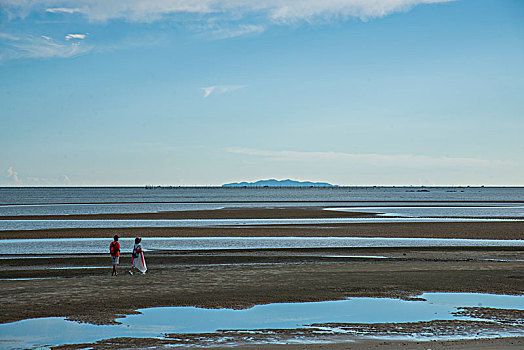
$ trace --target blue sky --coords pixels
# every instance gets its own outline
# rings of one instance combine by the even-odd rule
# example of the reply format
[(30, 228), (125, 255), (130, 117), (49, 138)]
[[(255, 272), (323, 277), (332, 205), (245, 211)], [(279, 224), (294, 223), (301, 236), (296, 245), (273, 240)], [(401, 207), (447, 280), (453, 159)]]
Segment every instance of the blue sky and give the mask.
[(323, 181), (344, 185), (524, 185), (524, 1), (515, 0), (333, 0), (317, 1), (269, 0), (264, 2), (241, 0), (117, 0), (110, 2), (99, 0), (0, 0), (0, 185), (218, 185), (229, 182), (272, 178)]

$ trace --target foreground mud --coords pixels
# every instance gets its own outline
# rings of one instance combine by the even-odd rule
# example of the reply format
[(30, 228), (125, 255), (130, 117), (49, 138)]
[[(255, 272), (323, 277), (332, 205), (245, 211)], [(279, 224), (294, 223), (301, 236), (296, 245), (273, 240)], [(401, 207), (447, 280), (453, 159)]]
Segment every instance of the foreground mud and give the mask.
[[(505, 294), (524, 294), (524, 252), (519, 248), (483, 248), (461, 249), (445, 248), (423, 249), (390, 248), (374, 249), (314, 249), (178, 252), (156, 252), (147, 255), (149, 270), (146, 275), (128, 275), (124, 263), (131, 258), (122, 256), (119, 277), (110, 277), (110, 259), (106, 256), (89, 255), (77, 256), (72, 255), (19, 259), (0, 259), (0, 322), (5, 323), (29, 318), (56, 316), (98, 324), (109, 324), (115, 322), (115, 318), (134, 313), (136, 309), (160, 306), (194, 306), (210, 308), (248, 308), (258, 304), (334, 300), (355, 296), (391, 297), (408, 299), (425, 292), (471, 292)], [(367, 258), (374, 255), (388, 257), (379, 259)]]

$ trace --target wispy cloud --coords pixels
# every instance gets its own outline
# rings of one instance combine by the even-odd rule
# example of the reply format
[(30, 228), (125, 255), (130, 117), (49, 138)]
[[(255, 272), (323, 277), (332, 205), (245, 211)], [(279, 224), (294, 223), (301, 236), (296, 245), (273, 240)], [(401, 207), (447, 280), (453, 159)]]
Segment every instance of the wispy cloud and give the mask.
[(316, 19), (347, 18), (351, 17), (366, 20), (384, 17), (393, 13), (407, 11), (417, 5), (450, 2), (456, 0), (327, 0), (321, 1), (311, 0), (297, 1), (289, 0), (285, 1), (273, 0), (268, 8), (269, 17), (275, 22), (284, 23), (292, 23), (300, 20), (311, 21)]
[(305, 162), (309, 163), (314, 162), (320, 163), (324, 162), (335, 163), (341, 163), (379, 167), (430, 168), (476, 167), (474, 168), (481, 168), (499, 166), (514, 166), (518, 164), (512, 161), (488, 160), (479, 158), (457, 157), (435, 157), (420, 155), (402, 155), (372, 154), (360, 154), (337, 152), (305, 152), (284, 150), (282, 151), (273, 151), (239, 148), (227, 148), (225, 151), (232, 153), (264, 158), (272, 161), (287, 162)]
[(79, 40), (85, 39), (87, 35), (85, 34), (69, 34), (65, 36), (66, 41), (67, 40), (76, 39), (81, 39)]
[(67, 186), (72, 184), (71, 179), (67, 175), (63, 175), (55, 177), (44, 178), (32, 176), (20, 176), (18, 172), (14, 170), (14, 167), (10, 167), (5, 171), (5, 175), (3, 179), (0, 176), (0, 185), (17, 186), (40, 186), (59, 185), (63, 185)]
[(233, 13), (237, 16), (243, 16), (251, 14), (261, 14), (272, 21), (284, 23), (299, 20), (311, 21), (317, 18), (342, 17), (355, 17), (363, 20), (385, 16), (395, 12), (404, 11), (421, 4), (443, 3), (456, 0), (311, 0), (267, 0), (263, 1), (241, 0), (180, 0), (176, 1), (168, 0), (113, 0), (109, 2), (105, 0), (28, 0), (24, 1), (16, 0), (4, 0), (2, 5), (12, 13), (22, 16), (31, 11), (44, 11), (52, 13), (83, 13), (92, 21), (103, 21), (120, 18), (132, 21), (151, 22), (172, 14), (188, 13), (199, 14), (209, 14), (217, 17), (228, 16)]
[(234, 91), (240, 89), (248, 87), (245, 85), (219, 85), (215, 86), (203, 87), (200, 89), (204, 91), (204, 98), (206, 98), (212, 94), (221, 94)]
[(0, 33), (0, 37), (4, 42), (4, 46), (0, 50), (0, 56), (2, 60), (6, 60), (24, 58), (46, 58), (59, 57), (61, 58), (77, 56), (91, 51), (92, 46), (86, 45), (82, 45), (77, 42), (64, 42), (53, 40), (51, 37), (43, 35), (37, 37), (30, 35), (19, 36), (6, 33)]
[(6, 175), (7, 179), (11, 181), (16, 185), (20, 184), (21, 182), (18, 175), (18, 171), (17, 173), (13, 168), (14, 167), (9, 167), (6, 171)]
[(60, 179), (63, 183), (67, 185), (71, 185), (72, 181), (71, 180), (67, 175), (63, 175)]
[[(283, 25), (300, 22), (327, 21), (351, 18), (366, 20), (383, 17), (396, 12), (405, 11), (419, 5), (450, 2), (455, 0), (290, 0), (266, 0), (262, 1), (242, 0), (64, 0), (0, 0), (2, 10), (11, 18), (31, 18), (30, 13), (67, 15), (84, 16), (93, 26), (98, 22), (121, 20), (129, 22), (144, 22), (148, 23), (163, 20), (167, 23), (185, 26), (191, 30), (197, 30), (212, 39), (225, 39), (263, 33), (270, 25)], [(48, 36), (44, 36), (24, 34), (21, 38), (15, 39), (7, 33), (0, 34), (0, 41), (7, 41), (0, 52), (0, 60), (27, 58), (71, 57), (91, 51), (93, 47), (78, 42), (85, 38), (85, 34), (66, 34), (66, 43), (53, 40)], [(205, 92), (206, 96), (219, 90), (212, 89)], [(119, 47), (118, 42), (111, 47)]]
[(12, 41), (16, 41), (20, 40), (20, 37), (18, 36), (7, 33), (4, 33), (0, 32), (0, 40)]
[(66, 8), (60, 7), (62, 8), (48, 8), (47, 7), (46, 12), (51, 13), (60, 13), (71, 14), (79, 12), (81, 12), (82, 11), (78, 8)]
[(255, 34), (259, 34), (265, 31), (265, 27), (261, 25), (249, 24), (241, 24), (235, 27), (224, 26), (226, 27), (220, 27), (210, 31), (204, 31), (210, 33), (212, 38), (217, 39), (225, 39)]

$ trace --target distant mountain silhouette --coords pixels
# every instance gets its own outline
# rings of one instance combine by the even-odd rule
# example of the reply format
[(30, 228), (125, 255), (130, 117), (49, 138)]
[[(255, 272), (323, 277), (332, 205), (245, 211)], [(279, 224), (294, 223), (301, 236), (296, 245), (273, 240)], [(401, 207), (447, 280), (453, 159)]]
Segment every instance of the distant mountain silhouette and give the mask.
[(268, 180), (261, 180), (254, 182), (250, 182), (230, 183), (222, 185), (222, 187), (337, 187), (339, 186), (321, 182), (297, 181), (288, 179), (286, 180), (280, 180), (270, 179)]

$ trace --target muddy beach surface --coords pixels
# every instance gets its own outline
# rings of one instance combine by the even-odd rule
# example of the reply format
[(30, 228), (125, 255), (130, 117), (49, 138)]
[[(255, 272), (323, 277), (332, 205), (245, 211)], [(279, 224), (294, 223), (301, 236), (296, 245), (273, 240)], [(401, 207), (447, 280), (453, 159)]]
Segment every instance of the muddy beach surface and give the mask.
[[(524, 255), (521, 248), (476, 248), (468, 249), (438, 248), (432, 249), (378, 248), (303, 249), (165, 252), (151, 252), (146, 255), (149, 269), (146, 275), (127, 275), (131, 256), (125, 254), (121, 257), (120, 276), (111, 279), (109, 257), (99, 255), (62, 255), (50, 257), (0, 260), (0, 305), (2, 309), (0, 319), (2, 323), (37, 317), (59, 316), (99, 324), (111, 324), (120, 315), (131, 314), (138, 308), (162, 306), (195, 306), (209, 308), (248, 308), (258, 304), (333, 300), (359, 296), (412, 298), (424, 292), (467, 292), (505, 294), (522, 294), (524, 285)], [(380, 259), (368, 258), (380, 255)]]
[(30, 215), (0, 216), (0, 220), (130, 220), (135, 219), (160, 220), (173, 219), (171, 220), (192, 219), (289, 219), (312, 218), (342, 218), (365, 217), (373, 217), (377, 214), (368, 213), (335, 211), (325, 210), (321, 207), (259, 208), (246, 208), (237, 207), (233, 208), (224, 208), (212, 210), (197, 210), (169, 211), (134, 213), (118, 213), (96, 214), (43, 215)]
[[(227, 250), (159, 251), (145, 253), (149, 269), (146, 275), (127, 275), (131, 257), (126, 251), (122, 256), (118, 277), (111, 277), (110, 257), (100, 254), (84, 254), (38, 255), (23, 257), (10, 257), (7, 253), (0, 261), (0, 322), (4, 323), (33, 318), (56, 316), (96, 324), (114, 324), (117, 318), (138, 313), (137, 309), (166, 306), (187, 306), (241, 309), (269, 303), (302, 302), (337, 300), (354, 297), (389, 297), (410, 300), (426, 292), (461, 292), (524, 295), (524, 249), (520, 247), (413, 247), (407, 248), (245, 249)], [(80, 229), (59, 229), (24, 231), (2, 231), (1, 239), (47, 238), (107, 238), (109, 243), (114, 234), (124, 237), (144, 236), (143, 246), (147, 246), (147, 237), (409, 237), (432, 238), (519, 239), (524, 238), (524, 224), (518, 221), (504, 222), (467, 222), (332, 224), (235, 227)], [(242, 343), (242, 335), (229, 334), (243, 347), (267, 349), (310, 349), (333, 348), (337, 349), (392, 348), (419, 349), (522, 348), (523, 338), (422, 342), (382, 341), (364, 338), (355, 342), (334, 338), (327, 340), (330, 344), (315, 344), (319, 339), (312, 336), (307, 344), (284, 345)], [(94, 348), (122, 348), (167, 347), (180, 344), (178, 335), (162, 339), (118, 338), (87, 345)], [(228, 215), (258, 218), (274, 218), (284, 214), (270, 210), (248, 210), (240, 213), (233, 209), (226, 213), (161, 213), (157, 217), (183, 218), (221, 218)], [(296, 208), (286, 213), (286, 217), (321, 217), (334, 214), (318, 209)], [(503, 320), (511, 317), (522, 320), (522, 313), (495, 315), (488, 310), (463, 310), (474, 315)], [(417, 324), (403, 326), (409, 331), (416, 332), (422, 327), (452, 329), (460, 325), (452, 323), (427, 325)], [(352, 325), (365, 334), (377, 335), (387, 331), (390, 324), (371, 330)], [(185, 345), (217, 347), (217, 341), (201, 344), (196, 340)], [(281, 335), (283, 341), (301, 330), (286, 330)], [(461, 325), (472, 332), (483, 324)], [(355, 213), (335, 213), (336, 217), (362, 215)], [(80, 344), (62, 348), (83, 348)], [(221, 336), (215, 333), (209, 338)]]
[(263, 226), (263, 225), (252, 226), (188, 227), (114, 228), (90, 228), (26, 230), (9, 230), (0, 232), (1, 239), (75, 238), (110, 238), (117, 233), (121, 238), (146, 237), (385, 237), (408, 238), (449, 238), (472, 239), (522, 239), (524, 235), (524, 221), (505, 221), (503, 222), (454, 222), (404, 223), (360, 223), (328, 224), (296, 224)]
[[(523, 293), (524, 279), (524, 252), (519, 248), (437, 248), (283, 249), (216, 251), (149, 252), (147, 256), (149, 270), (146, 275), (128, 275), (126, 271), (131, 257), (125, 253), (121, 258), (120, 276), (110, 277), (109, 257), (103, 255), (87, 254), (0, 260), (0, 302), (2, 323), (31, 318), (58, 316), (74, 321), (102, 324), (112, 324), (120, 317), (135, 314), (137, 309), (165, 306), (194, 306), (206, 308), (221, 308), (244, 309), (260, 304), (336, 300), (354, 297), (391, 297), (409, 300), (418, 298), (422, 292), (465, 292), (519, 295)], [(316, 348), (355, 349), (372, 348), (383, 349), (406, 348), (419, 349), (415, 342), (375, 341), (371, 337), (389, 334), (392, 324), (383, 324), (370, 329), (360, 325), (346, 325), (358, 333), (359, 337), (339, 336), (320, 337), (310, 331), (294, 330), (269, 331), (269, 336), (262, 329), (255, 338), (238, 332), (203, 334), (176, 334), (162, 339), (120, 338), (101, 341), (95, 344), (67, 346), (63, 348), (137, 348), (152, 347), (161, 348), (175, 345), (213, 347), (223, 343), (224, 335), (236, 346), (265, 349), (287, 349), (271, 343), (277, 338), (281, 344), (301, 338), (306, 344), (292, 346), (297, 349)], [(432, 348), (466, 349), (471, 348), (520, 348), (523, 338), (509, 338), (498, 340), (448, 342), (444, 341), (430, 342)], [(486, 325), (468, 322), (461, 324), (449, 321), (442, 324), (428, 326), (420, 324), (402, 325), (406, 334), (432, 329), (440, 336), (444, 330), (452, 333), (455, 328), (473, 334)], [(522, 324), (524, 317), (520, 312), (494, 316), (485, 310), (463, 310), (474, 315), (482, 314), (484, 318), (515, 319)], [(487, 331), (502, 331), (498, 322), (496, 327)], [(347, 342), (348, 338), (358, 342)], [(318, 341), (326, 342), (322, 347)]]

